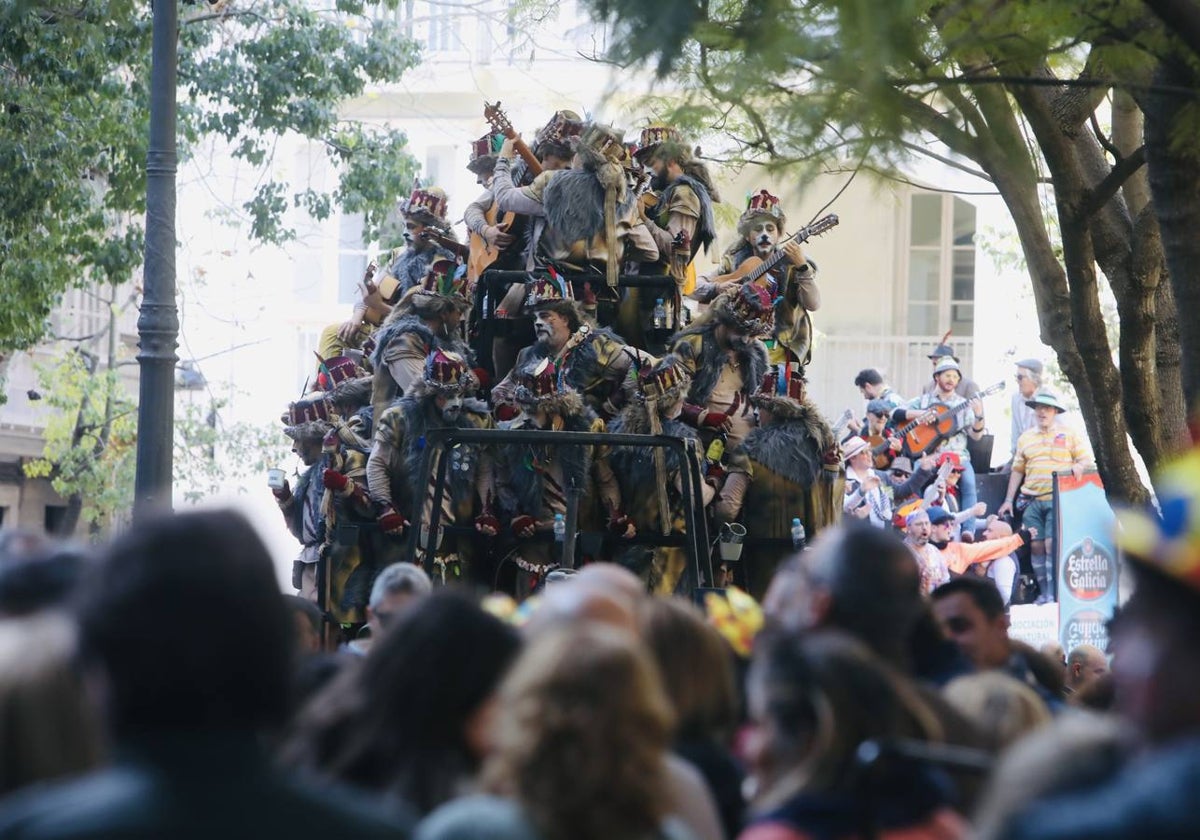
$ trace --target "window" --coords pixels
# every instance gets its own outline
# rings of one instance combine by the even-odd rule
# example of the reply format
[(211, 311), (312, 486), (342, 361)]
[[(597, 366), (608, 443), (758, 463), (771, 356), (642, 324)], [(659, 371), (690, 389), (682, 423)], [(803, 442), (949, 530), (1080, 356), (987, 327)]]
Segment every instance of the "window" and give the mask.
[(973, 205), (955, 196), (922, 193), (913, 195), (910, 204), (910, 232), (909, 245), (906, 334), (920, 336), (940, 335), (950, 328), (956, 336), (969, 337), (973, 335), (974, 317), (976, 209)]
[(44, 529), (46, 533), (64, 536), (70, 536), (60, 533), (66, 519), (67, 506), (59, 505), (46, 505), (44, 509)]
[(354, 304), (359, 298), (358, 287), (364, 275), (367, 263), (367, 252), (362, 239), (364, 224), (364, 217), (361, 213), (341, 215), (339, 226), (338, 249), (338, 304)]
[(459, 23), (457, 10), (452, 8), (454, 4), (449, 0), (432, 0), (429, 4), (429, 31), (427, 45), (430, 52), (444, 52), (460, 49)]

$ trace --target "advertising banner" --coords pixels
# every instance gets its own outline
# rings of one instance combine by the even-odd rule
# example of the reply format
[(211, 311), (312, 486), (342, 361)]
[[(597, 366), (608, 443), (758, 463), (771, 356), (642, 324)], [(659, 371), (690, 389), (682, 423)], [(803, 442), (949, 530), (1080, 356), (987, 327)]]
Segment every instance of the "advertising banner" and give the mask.
[(1058, 637), (1066, 652), (1085, 642), (1105, 651), (1108, 641), (1106, 624), (1112, 616), (1118, 600), (1118, 559), (1113, 539), (1114, 515), (1107, 502), (1098, 472), (1090, 472), (1077, 479), (1070, 473), (1055, 475), (1055, 492), (1056, 521), (1055, 546), (1060, 624)]

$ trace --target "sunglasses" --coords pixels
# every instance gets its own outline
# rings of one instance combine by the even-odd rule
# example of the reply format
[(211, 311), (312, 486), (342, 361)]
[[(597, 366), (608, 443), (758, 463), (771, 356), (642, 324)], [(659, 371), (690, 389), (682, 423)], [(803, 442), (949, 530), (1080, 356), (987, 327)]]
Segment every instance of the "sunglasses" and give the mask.
[(906, 477), (912, 474), (906, 471), (894, 469), (890, 471), (892, 475), (898, 477)]

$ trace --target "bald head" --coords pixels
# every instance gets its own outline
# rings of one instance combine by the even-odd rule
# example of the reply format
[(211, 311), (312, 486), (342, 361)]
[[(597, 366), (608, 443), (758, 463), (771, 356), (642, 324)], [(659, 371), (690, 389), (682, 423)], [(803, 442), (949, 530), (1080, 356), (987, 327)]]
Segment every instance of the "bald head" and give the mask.
[(1000, 519), (992, 519), (985, 527), (983, 534), (985, 540), (999, 539), (1008, 537), (1013, 534), (1013, 530), (1010, 524)]
[(1067, 686), (1076, 692), (1090, 682), (1108, 673), (1109, 669), (1106, 655), (1099, 648), (1092, 645), (1084, 644), (1073, 648), (1067, 658), (1066, 675)]
[(586, 566), (577, 573), (571, 581), (572, 585), (589, 587), (621, 600), (628, 602), (631, 610), (636, 610), (637, 606), (648, 594), (644, 583), (632, 571), (615, 563), (597, 562)]

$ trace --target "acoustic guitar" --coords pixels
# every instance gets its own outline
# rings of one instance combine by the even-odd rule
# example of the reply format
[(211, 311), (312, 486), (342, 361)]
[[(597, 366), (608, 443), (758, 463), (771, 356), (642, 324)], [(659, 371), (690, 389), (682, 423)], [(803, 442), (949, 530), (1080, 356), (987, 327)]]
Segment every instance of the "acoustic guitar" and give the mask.
[(747, 257), (733, 272), (715, 277), (714, 282), (719, 285), (735, 282), (744, 283), (756, 282), (787, 257), (782, 247), (793, 241), (803, 243), (815, 236), (821, 235), (839, 224), (839, 217), (835, 214), (829, 214), (797, 231), (778, 245), (774, 253), (765, 260), (755, 256)]
[(957, 418), (969, 408), (971, 401), (984, 398), (1005, 389), (1006, 384), (1004, 380), (973, 394), (965, 401), (952, 408), (942, 403), (935, 403), (927, 410), (938, 415), (934, 422), (927, 424), (920, 423), (919, 419), (911, 421), (899, 429), (898, 434), (903, 438), (905, 454), (914, 459), (922, 456), (950, 437), (962, 430)]
[[(513, 141), (515, 149), (526, 163), (531, 173), (535, 177), (543, 171), (539, 161), (513, 128), (510, 121), (501, 109), (499, 101), (493, 104), (484, 103), (484, 115), (492, 132), (502, 134)], [(501, 256), (503, 249), (489, 245), (479, 233), (471, 232), (469, 236), (469, 253), (467, 257), (468, 276), (473, 283)], [(516, 218), (516, 212), (507, 212), (502, 217), (498, 216), (494, 204), (484, 214), (489, 225), (494, 225), (507, 234), (512, 232)]]

